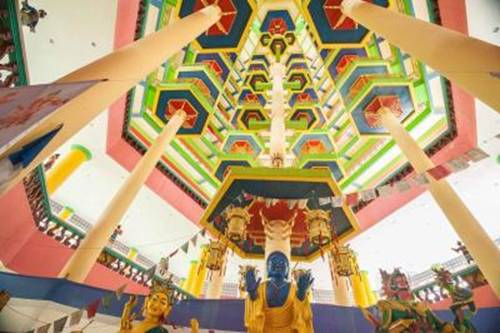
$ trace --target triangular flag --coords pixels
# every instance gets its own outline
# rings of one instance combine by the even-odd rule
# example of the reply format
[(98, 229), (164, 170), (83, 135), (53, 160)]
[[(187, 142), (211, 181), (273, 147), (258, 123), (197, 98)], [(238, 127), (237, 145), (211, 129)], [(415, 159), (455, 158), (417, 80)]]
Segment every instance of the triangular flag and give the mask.
[(68, 316), (66, 316), (64, 317), (59, 319), (55, 321), (54, 320), (53, 327), (53, 332), (55, 333), (59, 333), (63, 331), (68, 318)]
[(429, 181), (426, 176), (425, 174), (419, 174), (414, 176), (410, 179), (416, 184), (419, 185), (425, 185), (429, 183)]
[(59, 131), (63, 127), (60, 124), (58, 127), (44, 135), (38, 138), (26, 145), (22, 147), (22, 149), (10, 155), (9, 158), (15, 166), (17, 164), (22, 164), (23, 167), (27, 167), (30, 163), (45, 147)]
[(394, 191), (392, 186), (390, 185), (384, 185), (382, 186), (376, 188), (376, 189), (380, 197), (383, 197), (391, 195)]
[(49, 323), (45, 325), (40, 327), (36, 330), (36, 333), (47, 333), (51, 325), (51, 323)]
[(127, 284), (124, 284), (115, 291), (115, 295), (117, 300), (119, 301), (120, 300), (123, 293), (127, 286)]
[(102, 302), (103, 308), (104, 310), (108, 310), (110, 308), (112, 299), (112, 294), (108, 293), (102, 298)]
[(451, 171), (443, 165), (439, 165), (427, 171), (435, 180), (439, 180), (446, 177), (447, 176), (451, 173)]
[(163, 257), (160, 259), (159, 266), (159, 273), (162, 275), (166, 274), (166, 273), (169, 269), (169, 258), (167, 257)]
[(302, 200), (298, 200), (298, 208), (301, 209), (305, 209), (307, 205), (308, 200), (306, 199), (300, 199)]
[(79, 324), (83, 315), (84, 311), (85, 310), (81, 309), (75, 312), (70, 315), (70, 321), (69, 326), (73, 326)]
[(190, 242), (186, 242), (185, 244), (181, 246), (181, 250), (185, 253), (187, 254), (188, 253), (189, 243)]
[(202, 229), (200, 232), (201, 236), (204, 237), (205, 237), (206, 233), (206, 229)]
[(469, 164), (466, 158), (462, 157), (457, 157), (459, 158), (456, 158), (447, 162), (446, 165), (452, 172), (456, 172), (464, 170), (468, 168), (469, 166)]
[(357, 192), (353, 192), (355, 193), (350, 193), (346, 195), (346, 201), (347, 205), (352, 206), (357, 204), (358, 202), (358, 198), (359, 196)]
[(146, 280), (150, 280), (154, 275), (156, 271), (157, 265), (155, 265), (153, 266), (147, 270), (144, 274)]
[(342, 207), (343, 203), (343, 197), (341, 196), (337, 196), (339, 197), (332, 197), (331, 202), (332, 207)]
[(86, 311), (87, 309), (87, 318), (89, 319), (95, 317), (98, 308), (101, 302), (101, 298), (97, 299), (88, 305), (87, 306)]
[(331, 197), (320, 197), (319, 199), (318, 197), (318, 202), (320, 206), (327, 205), (327, 204), (331, 204)]
[(360, 193), (361, 198), (360, 199), (365, 202), (367, 202), (376, 199), (377, 195), (376, 190), (374, 189), (366, 189)]
[(297, 204), (298, 201), (296, 200), (287, 200), (287, 204), (289, 209), (294, 209), (294, 208)]
[(272, 205), (272, 199), (268, 198), (267, 198), (263, 201), (265, 201), (265, 205), (267, 209), (268, 208)]
[(500, 139), (500, 133), (496, 135), (495, 134), (495, 138)]
[(477, 162), (486, 158), (490, 156), (480, 148), (478, 147), (477, 147), (470, 150), (465, 154), (467, 157), (468, 158), (474, 162)]
[(196, 247), (197, 242), (197, 238), (198, 234), (195, 234), (191, 239), (191, 241), (193, 245), (194, 246)]
[(397, 188), (399, 192), (404, 192), (412, 188), (407, 180), (401, 180), (395, 183), (395, 187)]

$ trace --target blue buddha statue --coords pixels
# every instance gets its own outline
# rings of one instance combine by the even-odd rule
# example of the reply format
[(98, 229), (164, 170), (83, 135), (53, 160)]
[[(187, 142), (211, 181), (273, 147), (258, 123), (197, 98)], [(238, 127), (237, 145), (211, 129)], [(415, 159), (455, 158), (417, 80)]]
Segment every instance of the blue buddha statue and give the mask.
[(293, 332), (300, 333), (313, 332), (312, 317), (312, 313), (308, 297), (307, 297), (310, 287), (314, 280), (309, 272), (300, 275), (296, 285), (292, 283), (288, 280), (289, 272), (289, 263), (288, 259), (284, 253), (277, 251), (269, 254), (266, 264), (268, 275), (268, 280), (261, 284), (261, 278), (257, 279), (254, 270), (248, 270), (245, 276), (246, 288), (248, 295), (245, 305), (245, 323), (249, 333), (259, 333), (268, 332), (285, 333)]

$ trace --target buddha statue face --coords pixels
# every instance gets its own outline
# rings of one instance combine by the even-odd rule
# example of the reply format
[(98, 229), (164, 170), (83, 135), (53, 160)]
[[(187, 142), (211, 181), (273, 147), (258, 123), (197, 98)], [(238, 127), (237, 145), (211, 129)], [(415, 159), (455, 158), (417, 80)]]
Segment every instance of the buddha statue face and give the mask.
[(145, 317), (152, 317), (157, 318), (161, 321), (166, 318), (169, 313), (171, 309), (171, 305), (169, 303), (168, 297), (165, 293), (161, 292), (156, 292), (147, 297), (144, 312)]
[(288, 279), (289, 268), (289, 264), (288, 259), (284, 253), (278, 251), (274, 251), (269, 255), (266, 263), (267, 267), (268, 277), (272, 279), (283, 280)]

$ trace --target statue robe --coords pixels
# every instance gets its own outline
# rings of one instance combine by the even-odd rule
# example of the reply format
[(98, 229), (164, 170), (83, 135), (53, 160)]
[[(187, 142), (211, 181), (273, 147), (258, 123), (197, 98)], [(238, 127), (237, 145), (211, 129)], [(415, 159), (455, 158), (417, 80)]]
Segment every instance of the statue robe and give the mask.
[(291, 284), (287, 299), (282, 307), (269, 307), (266, 298), (266, 283), (263, 283), (258, 287), (256, 300), (252, 301), (248, 295), (245, 302), (245, 325), (249, 333), (310, 333), (314, 332), (312, 318), (312, 311), (308, 296), (302, 301), (296, 296), (296, 288), (294, 284)]

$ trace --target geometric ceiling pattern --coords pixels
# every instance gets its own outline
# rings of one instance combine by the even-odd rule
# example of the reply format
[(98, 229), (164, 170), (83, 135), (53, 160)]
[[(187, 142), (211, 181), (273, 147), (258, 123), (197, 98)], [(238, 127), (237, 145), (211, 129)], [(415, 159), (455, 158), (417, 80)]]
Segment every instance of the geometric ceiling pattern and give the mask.
[[(220, 22), (152, 73), (129, 93), (123, 137), (136, 147), (148, 147), (168, 120), (173, 109), (182, 107), (188, 114), (190, 121), (167, 149), (161, 161), (161, 170), (203, 207), (213, 198), (231, 166), (269, 166), (269, 145), (271, 84), (270, 65), (278, 60), (285, 65), (287, 147), (285, 166), (299, 168), (329, 168), (344, 193), (372, 187), (387, 181), (399, 173), (406, 163), (394, 142), (377, 123), (375, 113), (380, 106), (391, 107), (420, 146), (429, 149), (456, 133), (447, 92), (448, 84), (438, 73), (341, 14), (339, 7), (340, 0), (281, 1), (277, 2), (242, 0), (211, 0), (143, 1), (143, 9), (137, 23), (136, 39), (159, 29), (175, 20), (216, 1), (224, 13)], [(435, 21), (434, 12), (428, 2), (414, 0), (402, 1), (372, 0), (377, 4), (428, 21)]]

